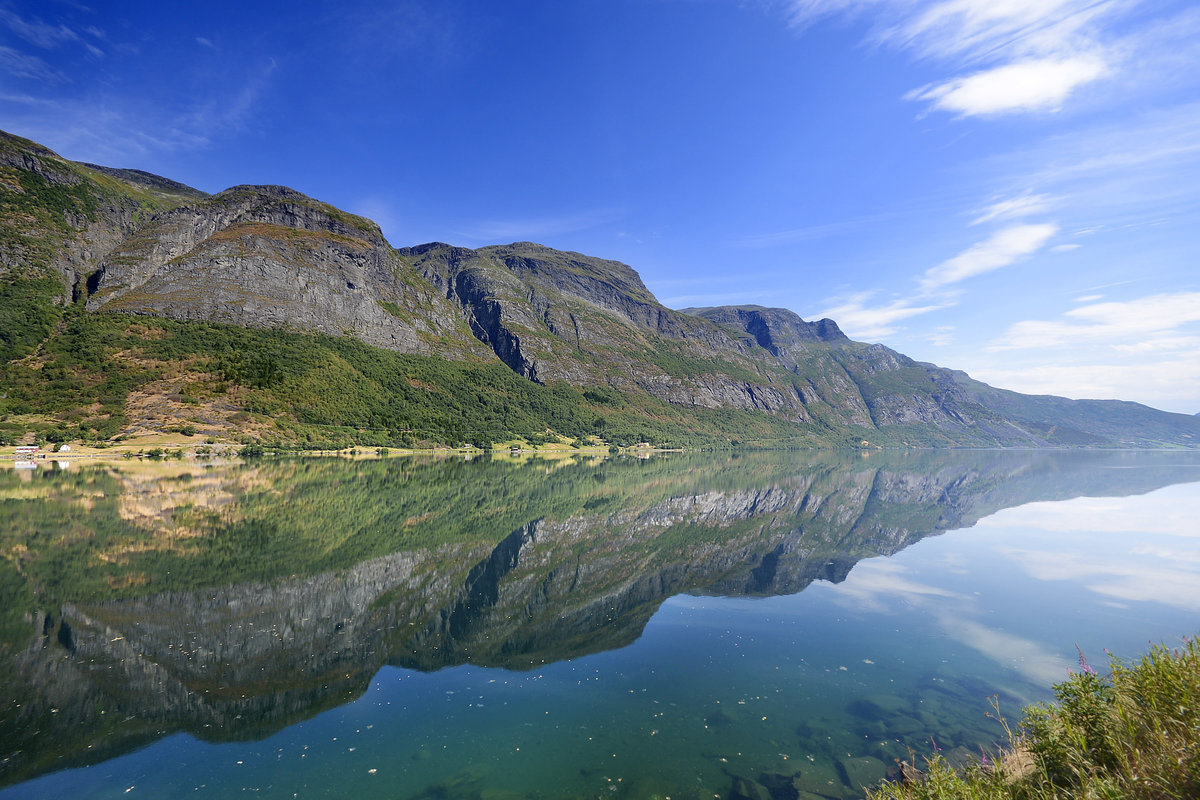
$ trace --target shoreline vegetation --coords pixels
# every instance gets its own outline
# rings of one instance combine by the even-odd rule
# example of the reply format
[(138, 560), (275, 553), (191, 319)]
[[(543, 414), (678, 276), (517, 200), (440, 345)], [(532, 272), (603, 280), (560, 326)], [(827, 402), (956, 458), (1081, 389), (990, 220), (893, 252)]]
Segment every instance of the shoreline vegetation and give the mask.
[[(67, 450), (55, 450), (56, 445), (43, 446), (32, 460), (36, 462), (71, 461), (98, 463), (134, 460), (173, 460), (246, 459), (267, 456), (292, 456), (335, 457), (352, 459), (418, 456), (451, 457), (529, 458), (558, 459), (579, 456), (597, 456), (620, 455), (644, 457), (654, 454), (695, 451), (699, 448), (653, 446), (645, 442), (628, 447), (603, 443), (550, 442), (538, 445), (520, 442), (494, 444), (485, 449), (471, 444), (454, 447), (434, 444), (410, 447), (336, 446), (298, 446), (287, 443), (241, 443), (225, 440), (213, 440), (206, 443), (179, 440), (175, 437), (151, 436), (117, 443), (89, 444), (72, 441)], [(0, 461), (27, 462), (27, 457), (17, 455), (15, 446), (0, 447)]]
[(992, 714), (1008, 732), (1008, 746), (994, 754), (982, 753), (980, 759), (957, 767), (935, 750), (921, 771), (905, 763), (903, 780), (867, 790), (867, 800), (1119, 800), (1187, 800), (1200, 797), (1200, 640), (1191, 636), (1176, 650), (1158, 644), (1138, 661), (1127, 664), (1109, 654), (1109, 674), (1099, 675), (1080, 651), (1080, 670), (1054, 687), (1056, 702), (1026, 707), (1022, 720), (1014, 729), (1001, 715), (994, 699)]

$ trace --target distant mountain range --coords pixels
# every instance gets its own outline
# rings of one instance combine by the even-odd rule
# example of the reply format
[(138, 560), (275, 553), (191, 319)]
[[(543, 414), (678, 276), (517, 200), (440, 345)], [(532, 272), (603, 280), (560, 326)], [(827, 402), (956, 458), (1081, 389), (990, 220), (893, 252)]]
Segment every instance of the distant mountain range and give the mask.
[(662, 306), (628, 265), (524, 242), (473, 249), (437, 243), (395, 249), (376, 224), (282, 186), (239, 186), (211, 195), (150, 173), (70, 162), (34, 142), (0, 133), (0, 358), (5, 364), (0, 437), (104, 439), (174, 426), (212, 435), (286, 441), (485, 443), (560, 435), (620, 444), (725, 442), (903, 446), (1197, 446), (1200, 420), (1131, 403), (1023, 395), (982, 384), (961, 372), (915, 361), (881, 345), (851, 341), (832, 320), (806, 321), (789, 310), (748, 306), (672, 310)]

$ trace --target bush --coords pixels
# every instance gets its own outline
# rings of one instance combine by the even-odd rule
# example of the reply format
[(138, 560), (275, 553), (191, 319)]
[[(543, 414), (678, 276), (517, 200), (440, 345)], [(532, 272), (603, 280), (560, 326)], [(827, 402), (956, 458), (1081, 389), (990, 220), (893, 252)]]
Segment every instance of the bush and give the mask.
[(1027, 707), (1020, 732), (1010, 731), (1010, 751), (998, 755), (992, 765), (976, 764), (956, 773), (938, 756), (929, 759), (923, 780), (887, 784), (867, 794), (871, 800), (948, 800), (955, 798), (1010, 800), (1053, 800), (1057, 798), (1128, 798), (1132, 800), (1177, 800), (1200, 797), (1200, 647), (1194, 637), (1176, 652), (1159, 645), (1131, 667), (1110, 656), (1110, 675), (1100, 676), (1080, 653), (1081, 672), (1054, 687), (1056, 702)]

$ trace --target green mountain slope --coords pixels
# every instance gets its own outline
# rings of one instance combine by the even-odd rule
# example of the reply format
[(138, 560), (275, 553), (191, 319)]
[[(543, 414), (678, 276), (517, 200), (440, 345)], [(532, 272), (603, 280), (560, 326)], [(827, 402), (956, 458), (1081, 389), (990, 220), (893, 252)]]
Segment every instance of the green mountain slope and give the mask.
[(885, 347), (852, 342), (829, 320), (807, 322), (788, 310), (746, 306), (675, 311), (662, 306), (628, 265), (523, 242), (474, 250), (436, 243), (394, 250), (376, 224), (282, 186), (237, 186), (211, 196), (146, 172), (73, 163), (32, 142), (2, 133), (0, 144), (0, 438), (104, 439), (177, 427), (213, 435), (300, 442), (486, 442), (557, 435), (611, 442), (728, 443), (915, 446), (1194, 446), (1200, 439), (1200, 420), (1128, 404), (1028, 397), (982, 385), (957, 372), (914, 361)]

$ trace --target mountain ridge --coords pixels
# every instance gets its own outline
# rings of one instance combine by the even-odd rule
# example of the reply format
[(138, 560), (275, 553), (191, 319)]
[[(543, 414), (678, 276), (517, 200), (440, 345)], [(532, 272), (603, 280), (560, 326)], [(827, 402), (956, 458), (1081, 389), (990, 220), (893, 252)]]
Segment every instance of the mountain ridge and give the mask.
[[(872, 444), (910, 446), (1197, 446), (1200, 428), (1195, 419), (1128, 404), (1031, 397), (988, 386), (955, 371), (917, 362), (882, 345), (850, 341), (833, 320), (805, 321), (790, 310), (747, 305), (673, 310), (660, 304), (631, 266), (525, 241), (471, 249), (437, 242), (394, 249), (377, 224), (283, 186), (235, 186), (211, 195), (151, 173), (70, 162), (30, 141), (4, 133), (0, 138), (0, 298), (5, 324), (16, 332), (0, 337), (0, 358), (8, 362), (6, 384), (35, 384), (46, 362), (61, 367), (87, 386), (110, 360), (143, 350), (131, 320), (121, 324), (126, 347), (94, 355), (92, 364), (44, 358), (66, 330), (85, 340), (102, 339), (98, 317), (232, 325), (249, 330), (346, 337), (402, 355), (446, 360), (471, 371), (499, 363), (529, 382), (570, 395), (571, 415), (594, 418), (592, 432), (576, 426), (566, 436), (607, 440), (606, 423), (645, 420), (647, 438), (739, 439), (789, 441), (806, 445)], [(272, 379), (314, 382), (313, 364), (297, 364), (270, 350), (272, 335), (251, 334), (266, 376), (258, 384), (226, 369), (233, 383), (274, 393), (263, 406), (287, 415), (284, 391)], [(189, 384), (220, 383), (212, 369), (221, 357), (192, 342), (190, 367), (176, 360), (162, 370), (195, 369)], [(77, 417), (80, 409), (49, 408), (28, 390), (8, 410)], [(477, 440), (538, 433), (493, 423), (488, 431), (468, 418)], [(101, 428), (111, 436), (128, 410), (113, 398)], [(310, 415), (309, 423), (363, 429), (373, 415), (368, 408), (349, 424)], [(145, 322), (140, 329), (165, 337), (164, 322)], [(549, 434), (562, 434), (560, 418), (546, 416)]]

